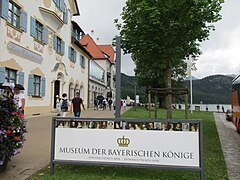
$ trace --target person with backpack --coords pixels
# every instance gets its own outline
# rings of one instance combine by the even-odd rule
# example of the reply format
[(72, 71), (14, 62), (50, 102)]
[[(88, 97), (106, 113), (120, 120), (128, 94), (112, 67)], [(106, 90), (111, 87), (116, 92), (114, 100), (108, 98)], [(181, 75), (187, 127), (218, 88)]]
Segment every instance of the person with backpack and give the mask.
[(68, 105), (67, 94), (65, 93), (62, 94), (62, 99), (60, 104), (61, 104), (62, 117), (66, 117), (66, 116), (68, 109)]
[(113, 102), (112, 101), (110, 98), (108, 102), (109, 107), (109, 111), (111, 111), (111, 107)]
[(71, 109), (70, 107), (71, 111), (70, 110), (71, 114), (73, 112), (75, 117), (80, 117), (81, 113), (81, 106), (82, 106), (84, 110), (85, 110), (85, 109), (82, 98), (80, 98), (80, 93), (78, 92), (76, 92), (76, 96), (72, 99)]

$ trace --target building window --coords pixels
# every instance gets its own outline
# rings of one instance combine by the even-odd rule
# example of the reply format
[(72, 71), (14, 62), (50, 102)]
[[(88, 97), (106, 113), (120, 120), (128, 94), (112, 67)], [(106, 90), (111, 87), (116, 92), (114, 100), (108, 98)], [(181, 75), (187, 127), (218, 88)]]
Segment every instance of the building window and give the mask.
[(74, 58), (74, 49), (72, 47), (71, 50), (70, 59), (73, 60)]
[(69, 100), (72, 100), (74, 97), (74, 87), (73, 83), (70, 83), (69, 86)]
[(17, 6), (13, 1), (9, 1), (9, 5), (8, 16), (8, 22), (17, 28), (20, 29), (20, 7)]
[(63, 13), (65, 9), (65, 7), (64, 0), (53, 0), (56, 5), (56, 7), (58, 7)]
[(17, 71), (15, 70), (6, 68), (5, 73), (5, 81), (9, 83), (13, 83), (16, 84), (17, 80)]
[(80, 55), (80, 66), (84, 69), (85, 69), (85, 65), (86, 59), (85, 60), (84, 56)]
[(56, 35), (54, 35), (54, 50), (58, 53), (62, 55), (64, 55), (65, 51), (65, 43), (61, 38)]
[(40, 22), (36, 21), (36, 39), (41, 42), (43, 41), (43, 26)]
[(71, 47), (69, 45), (68, 57), (70, 60), (71, 61), (75, 63), (76, 61), (76, 54), (77, 54), (75, 50)]
[(102, 81), (100, 82), (104, 82), (105, 71), (96, 63), (94, 61), (90, 61), (90, 76), (96, 79)]
[(62, 41), (58, 36), (57, 39), (57, 47), (56, 51), (59, 53), (61, 53), (61, 50), (62, 48), (61, 49)]
[(77, 29), (73, 28), (72, 31), (72, 38), (73, 36), (74, 40), (79, 41), (80, 41), (80, 40), (84, 34), (82, 31), (78, 31)]
[(40, 96), (41, 84), (41, 77), (36, 75), (34, 75), (34, 94), (32, 95), (36, 96)]
[(61, 0), (54, 0), (57, 2), (55, 2), (57, 7), (60, 8)]
[(35, 38), (34, 39), (42, 44), (48, 44), (48, 28), (41, 23), (33, 17), (31, 15), (30, 22), (30, 35)]
[(67, 24), (68, 24), (68, 10), (66, 6), (67, 5), (64, 5), (63, 18), (64, 23)]

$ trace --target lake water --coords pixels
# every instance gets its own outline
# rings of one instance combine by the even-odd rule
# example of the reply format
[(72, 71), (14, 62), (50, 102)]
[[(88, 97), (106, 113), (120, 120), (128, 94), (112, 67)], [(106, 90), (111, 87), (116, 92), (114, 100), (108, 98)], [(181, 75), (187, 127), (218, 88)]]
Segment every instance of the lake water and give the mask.
[[(217, 109), (217, 105), (219, 105), (220, 108), (219, 108), (219, 112), (222, 112), (222, 107), (224, 107), (224, 111), (226, 112), (226, 110), (231, 109), (231, 105), (230, 104), (193, 104), (193, 110), (194, 110), (206, 111), (207, 106), (208, 107), (208, 111), (215, 112), (217, 112), (218, 111)], [(181, 105), (181, 109), (185, 109), (185, 104), (180, 104)], [(178, 104), (174, 104), (172, 105), (176, 105), (176, 109), (179, 109), (178, 105), (180, 105)]]

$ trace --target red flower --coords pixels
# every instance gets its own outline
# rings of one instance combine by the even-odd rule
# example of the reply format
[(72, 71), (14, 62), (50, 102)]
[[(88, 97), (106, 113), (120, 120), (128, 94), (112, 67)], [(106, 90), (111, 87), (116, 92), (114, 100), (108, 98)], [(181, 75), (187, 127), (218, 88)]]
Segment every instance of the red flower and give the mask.
[(12, 129), (12, 126), (8, 126), (8, 129)]
[(20, 140), (20, 138), (21, 137), (17, 136), (15, 138), (16, 141)]
[(10, 131), (6, 131), (7, 136), (8, 135), (13, 133)]
[(14, 115), (15, 115), (19, 114), (16, 112), (11, 113)]

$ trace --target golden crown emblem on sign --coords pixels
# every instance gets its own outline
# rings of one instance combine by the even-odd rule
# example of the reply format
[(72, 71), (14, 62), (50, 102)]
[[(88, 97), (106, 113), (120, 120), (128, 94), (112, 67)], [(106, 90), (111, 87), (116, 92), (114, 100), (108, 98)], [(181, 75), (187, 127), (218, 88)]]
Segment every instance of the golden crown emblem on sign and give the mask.
[(125, 138), (124, 136), (122, 137), (117, 139), (117, 144), (118, 142), (119, 147), (128, 147), (128, 146), (130, 143), (130, 139), (129, 138)]

